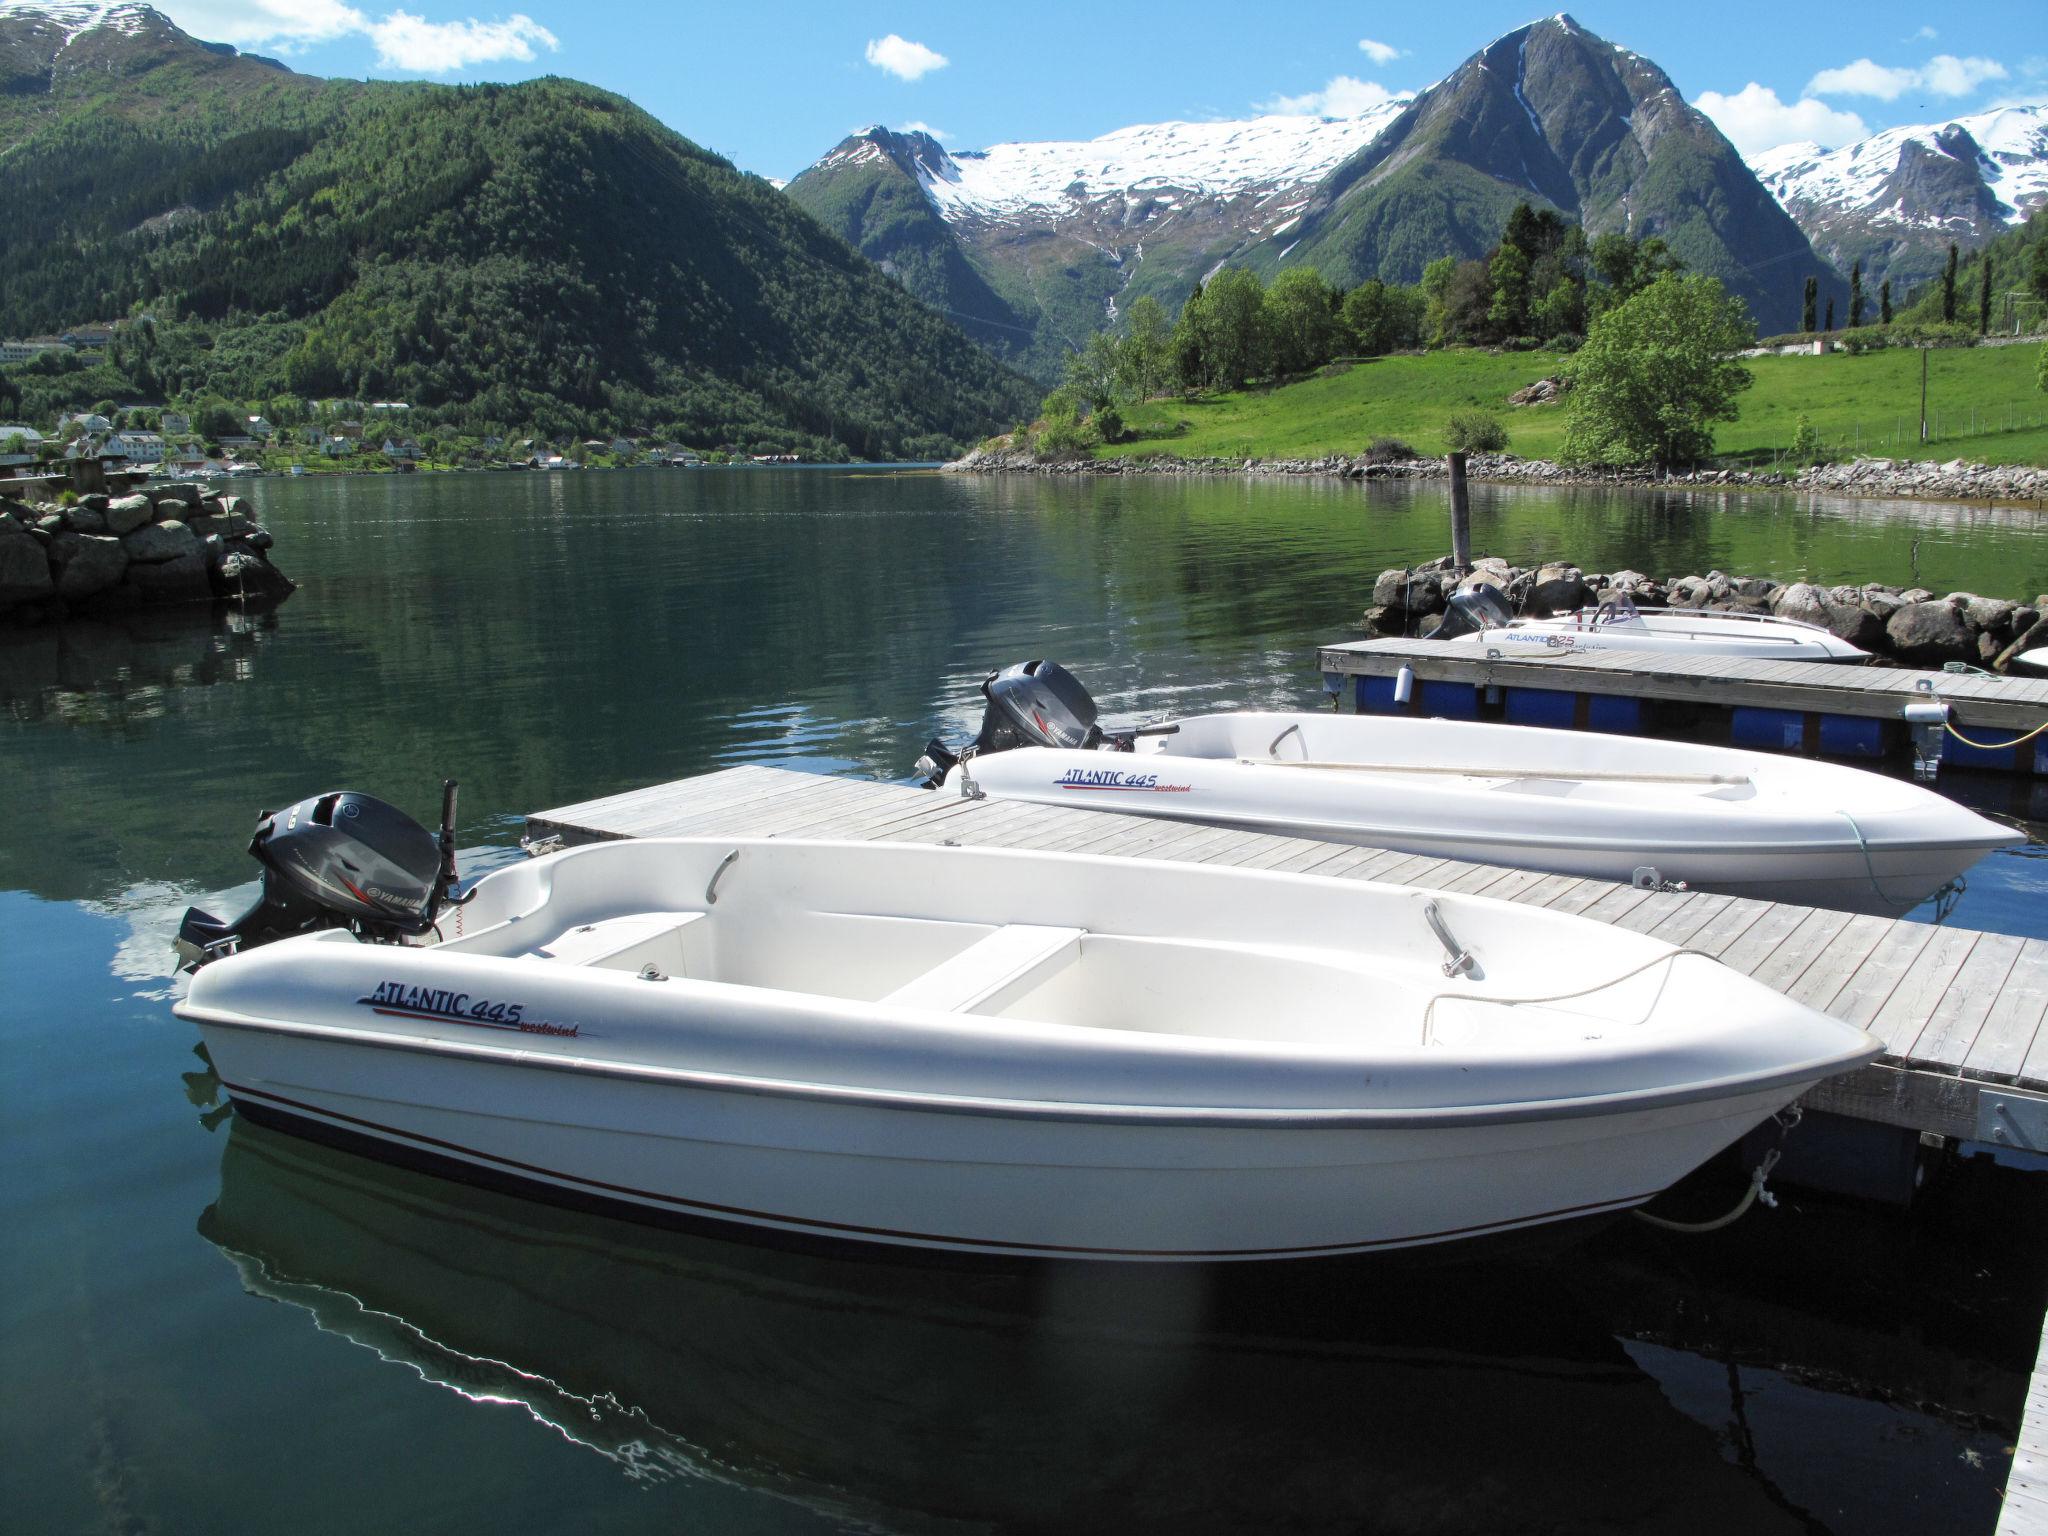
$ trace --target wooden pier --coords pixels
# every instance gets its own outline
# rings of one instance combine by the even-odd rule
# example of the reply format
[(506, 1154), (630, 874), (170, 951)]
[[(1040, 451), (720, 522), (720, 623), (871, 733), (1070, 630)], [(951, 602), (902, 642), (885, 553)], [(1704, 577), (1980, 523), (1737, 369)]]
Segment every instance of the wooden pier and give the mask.
[[(1397, 711), (1477, 719), (1503, 708), (1512, 719), (1517, 701), (1565, 701), (1554, 713), (1527, 717), (1533, 723), (1625, 730), (1648, 729), (1648, 722), (1612, 718), (1611, 710), (1642, 702), (1734, 716), (1736, 744), (1790, 747), (1814, 754), (1878, 757), (1903, 749), (1906, 741), (1905, 705), (1933, 700), (1948, 704), (1951, 724), (1974, 740), (2005, 744), (2048, 721), (2048, 679), (1721, 656), (1671, 656), (1639, 652), (1547, 650), (1534, 654), (1467, 642), (1387, 638), (1331, 644), (1318, 649), (1318, 665), (1335, 690), (1351, 679), (1356, 707), (1368, 712)], [(1977, 751), (1946, 735), (1943, 760), (1957, 766), (2048, 775), (2048, 733), (2021, 744)], [(1391, 683), (1405, 666), (1417, 682), (1409, 705), (1394, 704)]]
[(2044, 1335), (2035, 1363), (2012, 1464), (2004, 1492), (2004, 1502), (1995, 1536), (2048, 1536), (2048, 1331)]
[(1595, 880), (1113, 813), (1001, 801), (748, 765), (530, 815), (529, 836), (571, 844), (643, 836), (787, 836), (961, 844), (1169, 859), (1392, 882), (1495, 897), (1579, 914), (1706, 952), (1800, 1000), (1868, 1030), (1886, 1044), (1880, 1063), (1822, 1085), (1806, 1102), (1826, 1111), (1928, 1133), (2048, 1151), (2048, 942), (1696, 892), (1658, 892)]

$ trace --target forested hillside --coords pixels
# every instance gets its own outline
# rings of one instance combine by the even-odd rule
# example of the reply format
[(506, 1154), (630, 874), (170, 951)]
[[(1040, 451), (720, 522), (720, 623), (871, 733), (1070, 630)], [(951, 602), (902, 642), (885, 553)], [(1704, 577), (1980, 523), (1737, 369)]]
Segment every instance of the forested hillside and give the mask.
[(0, 333), (23, 335), (147, 312), (154, 320), (118, 357), (137, 393), (260, 399), (276, 393), (402, 400), (462, 428), (581, 433), (646, 426), (704, 446), (727, 443), (878, 458), (942, 453), (1016, 417), (1034, 392), (763, 182), (683, 139), (619, 97), (567, 80), (470, 87), (316, 81), (196, 43), (145, 6), (105, 12), (122, 20), (70, 37), (0, 12), (0, 166), (9, 186), (9, 216), (0, 223)]

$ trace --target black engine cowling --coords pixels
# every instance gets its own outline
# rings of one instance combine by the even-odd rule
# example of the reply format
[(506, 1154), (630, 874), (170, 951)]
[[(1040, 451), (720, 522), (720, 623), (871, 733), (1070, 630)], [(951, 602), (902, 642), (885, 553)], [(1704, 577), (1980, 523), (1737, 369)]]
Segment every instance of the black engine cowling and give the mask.
[(1104, 744), (1095, 701), (1078, 679), (1056, 662), (1041, 659), (1015, 664), (987, 675), (982, 684), (985, 707), (978, 735), (970, 747), (957, 753), (936, 738), (928, 742), (919, 767), (929, 786), (936, 786), (963, 756), (999, 752), (1025, 746), (1090, 749)]
[(260, 816), (248, 850), (262, 867), (262, 890), (254, 906), (230, 923), (194, 907), (186, 911), (176, 943), (182, 959), (193, 968), (223, 954), (321, 928), (346, 927), (373, 941), (392, 942), (431, 931), (455, 881), (453, 830), (456, 785), (444, 782), (443, 822), (439, 838), (388, 802), (354, 791), (328, 792)]

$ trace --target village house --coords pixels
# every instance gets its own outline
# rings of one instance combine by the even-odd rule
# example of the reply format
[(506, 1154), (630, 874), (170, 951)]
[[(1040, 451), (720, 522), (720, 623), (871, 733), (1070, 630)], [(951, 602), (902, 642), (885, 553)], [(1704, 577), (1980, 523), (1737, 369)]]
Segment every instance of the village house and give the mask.
[(111, 434), (100, 447), (101, 458), (120, 458), (132, 463), (161, 463), (165, 456), (165, 443), (161, 434), (151, 431), (128, 430)]
[(69, 353), (74, 349), (57, 337), (39, 337), (20, 340), (0, 340), (0, 365), (31, 361), (46, 352)]
[(160, 431), (168, 438), (174, 437), (181, 438), (189, 435), (192, 431), (189, 415), (180, 412), (164, 411), (160, 419)]
[(96, 322), (78, 326), (61, 333), (61, 340), (72, 347), (80, 349), (101, 349), (113, 340), (118, 328), (119, 322)]
[(0, 466), (15, 467), (34, 463), (44, 439), (42, 434), (24, 424), (0, 424)]
[(58, 427), (60, 433), (64, 428), (75, 424), (81, 433), (104, 433), (112, 430), (112, 423), (106, 416), (91, 412), (64, 414), (59, 418)]
[(252, 439), (267, 440), (275, 436), (275, 429), (262, 415), (252, 415), (247, 418), (247, 433)]
[(322, 437), (319, 443), (320, 451), (326, 456), (332, 458), (346, 457), (356, 449), (356, 442), (349, 437), (329, 434)]

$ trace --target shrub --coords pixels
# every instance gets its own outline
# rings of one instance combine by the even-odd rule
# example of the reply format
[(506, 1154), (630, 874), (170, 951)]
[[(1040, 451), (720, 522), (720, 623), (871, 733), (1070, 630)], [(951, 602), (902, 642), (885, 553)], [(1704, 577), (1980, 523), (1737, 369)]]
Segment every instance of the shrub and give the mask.
[(1092, 419), (1103, 443), (1120, 442), (1125, 434), (1125, 424), (1120, 412), (1114, 405), (1102, 405), (1095, 410)]
[(1396, 438), (1381, 436), (1372, 440), (1365, 453), (1366, 462), (1374, 464), (1382, 464), (1411, 461), (1418, 457), (1416, 451), (1406, 442)]
[(1790, 461), (1802, 464), (1818, 464), (1830, 462), (1830, 456), (1823, 443), (1819, 431), (1803, 413), (1797, 419), (1795, 430), (1787, 455)]
[(1498, 418), (1484, 411), (1462, 411), (1451, 414), (1445, 429), (1446, 441), (1450, 450), (1472, 453), (1497, 453), (1505, 450), (1510, 442), (1506, 427)]

